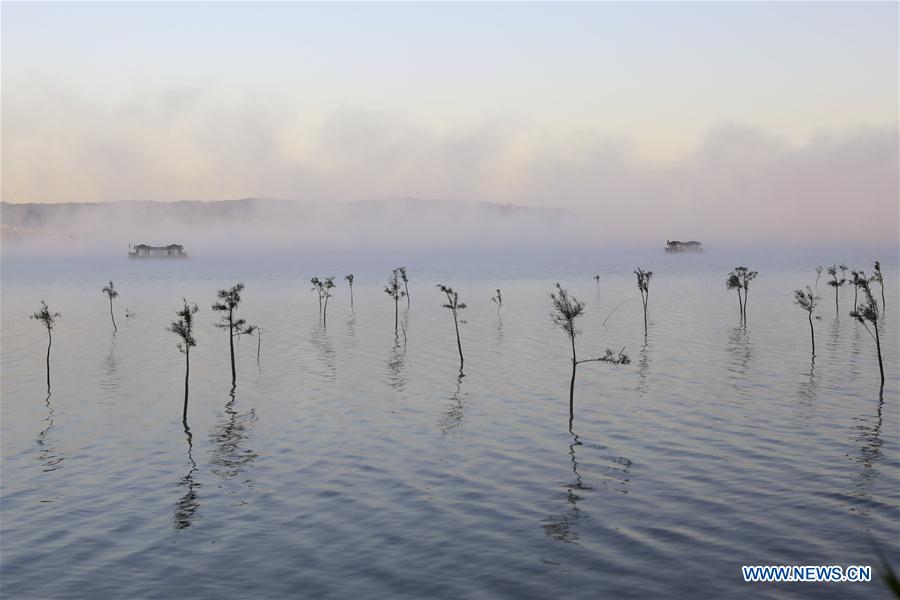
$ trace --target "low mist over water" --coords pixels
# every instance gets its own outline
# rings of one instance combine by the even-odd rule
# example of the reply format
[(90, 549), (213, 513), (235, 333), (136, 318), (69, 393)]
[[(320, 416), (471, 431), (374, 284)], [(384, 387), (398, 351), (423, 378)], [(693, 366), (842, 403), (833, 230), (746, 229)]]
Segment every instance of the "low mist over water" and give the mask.
[[(497, 252), (457, 261), (438, 252), (408, 256), (281, 253), (210, 256), (179, 239), (195, 257), (185, 260), (131, 260), (122, 252), (69, 258), (4, 255), (2, 267), (2, 583), (8, 597), (176, 597), (524, 597), (736, 597), (748, 591), (739, 571), (743, 564), (878, 564), (877, 551), (894, 552), (900, 484), (898, 454), (898, 270), (895, 256), (836, 250), (775, 256), (773, 250), (672, 255), (657, 247), (639, 252), (586, 251), (568, 258), (560, 253), (528, 260)], [(807, 315), (792, 303), (794, 289), (816, 283), (815, 266), (840, 262), (869, 271), (879, 257), (885, 274), (887, 308), (882, 340), (887, 380), (881, 398), (874, 342), (851, 317), (853, 289), (841, 288), (837, 319), (831, 289), (820, 279), (815, 363), (811, 362)], [(549, 293), (557, 280), (586, 305), (576, 345), (584, 358), (624, 347), (631, 365), (581, 364), (574, 390), (575, 420), (568, 421), (569, 341), (551, 322)], [(239, 315), (261, 328), (262, 336), (236, 339), (237, 384), (232, 392), (227, 332), (214, 327), (216, 290), (245, 282)], [(188, 432), (181, 423), (185, 363), (167, 326), (184, 297), (199, 304), (191, 363)], [(759, 597), (889, 597), (875, 580), (869, 584), (766, 584), (753, 587)], [(760, 271), (750, 290), (746, 328), (724, 278), (737, 263)], [(61, 316), (53, 330), (51, 395), (45, 389), (46, 330), (28, 317), (44, 301)], [(410, 302), (401, 301), (396, 335), (393, 302), (382, 290), (393, 266), (408, 266)], [(459, 292), (464, 374), (460, 375), (453, 321), (437, 282)], [(337, 275), (324, 328), (309, 277)], [(647, 337), (633, 269), (651, 269)], [(115, 335), (102, 286), (115, 281)], [(344, 276), (355, 272), (353, 311)], [(499, 287), (504, 301), (500, 312), (491, 300)]]
[(352, 253), (428, 251), (436, 254), (508, 249), (534, 251), (539, 242), (542, 251), (591, 243), (594, 237), (578, 215), (562, 209), (407, 198), (341, 203), (309, 202), (263, 199), (205, 202), (114, 202), (108, 203), (2, 204), (3, 253), (28, 256), (70, 256), (74, 254), (108, 255), (123, 251), (131, 244), (162, 245), (179, 242), (196, 256), (240, 255), (290, 251), (309, 253)]

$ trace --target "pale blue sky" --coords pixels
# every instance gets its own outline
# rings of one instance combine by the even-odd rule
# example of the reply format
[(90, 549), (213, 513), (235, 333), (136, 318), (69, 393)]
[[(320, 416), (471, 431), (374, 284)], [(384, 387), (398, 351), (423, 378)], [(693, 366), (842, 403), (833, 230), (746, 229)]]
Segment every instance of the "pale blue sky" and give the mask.
[(514, 118), (539, 126), (594, 129), (634, 134), (651, 149), (683, 149), (704, 128), (722, 119), (747, 121), (798, 139), (816, 130), (895, 121), (897, 106), (897, 3), (851, 3), (485, 4), (96, 3), (4, 3), (3, 8), (3, 54), (4, 84), (38, 76), (61, 82), (88, 97), (110, 102), (160, 90), (211, 86), (225, 93), (281, 97), (318, 116), (342, 107), (400, 111), (430, 127), (445, 128), (485, 119)]
[[(351, 199), (390, 194), (564, 205), (566, 200), (523, 195), (523, 176), (558, 160), (560, 169), (583, 170), (602, 154), (626, 171), (671, 169), (701, 155), (711, 143), (722, 144), (722, 131), (737, 130), (742, 152), (809, 151), (859, 135), (896, 135), (898, 103), (898, 3), (421, 3), (307, 4), (293, 3), (2, 3), (3, 159), (4, 199), (15, 201), (211, 198), (257, 195)], [(627, 184), (612, 180), (603, 193)]]

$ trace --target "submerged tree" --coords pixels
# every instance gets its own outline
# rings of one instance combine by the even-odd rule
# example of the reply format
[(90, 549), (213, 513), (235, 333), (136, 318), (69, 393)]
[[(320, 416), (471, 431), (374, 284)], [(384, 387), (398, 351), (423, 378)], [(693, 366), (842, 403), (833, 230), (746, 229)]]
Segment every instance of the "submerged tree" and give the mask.
[(400, 266), (398, 269), (400, 277), (403, 283), (404, 291), (407, 301), (407, 309), (410, 305), (410, 296), (408, 290), (408, 281), (407, 270), (405, 266)]
[(167, 329), (178, 336), (180, 340), (177, 344), (178, 350), (185, 355), (186, 362), (185, 381), (185, 391), (183, 413), (183, 423), (187, 428), (187, 417), (189, 382), (189, 373), (190, 365), (189, 358), (190, 348), (197, 346), (193, 333), (194, 327), (194, 316), (199, 310), (196, 303), (189, 303), (183, 298), (183, 307), (176, 312), (178, 318), (176, 321), (172, 321)]
[(742, 298), (741, 291), (742, 287), (738, 276), (733, 270), (728, 276), (726, 280), (726, 286), (728, 290), (736, 289), (738, 295), (740, 316), (741, 322), (743, 322), (744, 314), (743, 300)]
[(458, 299), (458, 293), (451, 288), (442, 284), (436, 286), (447, 296), (448, 302), (442, 306), (451, 310), (454, 320), (455, 329), (460, 361), (460, 371), (462, 371), (464, 360), (461, 345), (458, 324), (458, 311), (467, 308), (466, 303), (460, 303)]
[(637, 278), (637, 285), (641, 294), (643, 309), (644, 320), (645, 338), (647, 334), (647, 309), (649, 294), (649, 282), (653, 275), (653, 271), (645, 271), (640, 268), (634, 271)]
[[(812, 348), (812, 358), (815, 359), (815, 340), (813, 323), (814, 313), (819, 301), (821, 298), (813, 293), (808, 285), (805, 290), (795, 290), (795, 298), (794, 302), (808, 313), (809, 324), (810, 328)], [(815, 316), (816, 320), (822, 317)]]
[(354, 276), (352, 273), (345, 275), (345, 279), (348, 283), (350, 291), (351, 307), (352, 311), (354, 307), (353, 288)]
[(244, 283), (239, 283), (229, 289), (218, 290), (217, 295), (220, 300), (212, 305), (212, 310), (223, 313), (220, 322), (214, 326), (229, 330), (229, 344), (232, 378), (232, 384), (236, 384), (236, 373), (234, 343), (234, 338), (243, 335), (252, 335), (256, 328), (247, 324), (244, 318), (235, 318), (235, 312), (241, 301), (241, 293), (244, 288)]
[(861, 271), (851, 270), (851, 278), (848, 283), (854, 288), (854, 312), (857, 308), (858, 304), (858, 296), (859, 290), (864, 273)]
[[(880, 343), (880, 334), (879, 327), (882, 317), (878, 304), (873, 295), (871, 289), (870, 284), (873, 279), (866, 278), (864, 273), (861, 273), (861, 279), (860, 288), (862, 289), (864, 297), (862, 302), (857, 309), (851, 312), (850, 316), (854, 318), (865, 327), (867, 331), (876, 343), (876, 347), (879, 366), (882, 392), (884, 385), (884, 373), (882, 355)], [(868, 325), (872, 326), (871, 330)]]
[(47, 390), (49, 395), (50, 389), (50, 357), (52, 342), (52, 330), (55, 325), (57, 319), (61, 317), (60, 313), (56, 312), (51, 312), (45, 302), (41, 299), (41, 309), (30, 315), (30, 318), (41, 322), (46, 327), (48, 334), (48, 345), (46, 359), (46, 368)]
[(334, 281), (334, 276), (324, 277), (321, 281), (318, 277), (314, 277), (310, 280), (313, 285), (312, 290), (317, 292), (319, 301), (320, 311), (320, 315), (323, 319), (323, 326), (327, 327), (327, 306), (328, 300), (331, 296), (332, 298), (331, 291), (335, 286)]
[(838, 279), (838, 272), (839, 266), (833, 265), (827, 268), (827, 273), (833, 278), (826, 283), (835, 289), (835, 302), (836, 316), (839, 316), (839, 295), (838, 297), (839, 288), (843, 286), (846, 282), (846, 278)]
[(884, 291), (883, 275), (881, 269), (880, 262), (876, 260), (874, 263), (874, 269), (873, 280), (879, 283), (882, 301), (882, 312), (886, 312), (886, 304), (885, 300)]
[(747, 313), (747, 303), (749, 292), (749, 288), (750, 282), (758, 276), (758, 272), (750, 270), (743, 266), (737, 266), (729, 275), (729, 282), (733, 274), (737, 279), (739, 294), (741, 289), (743, 290), (743, 302), (741, 314), (743, 324), (746, 325)]
[(310, 278), (310, 283), (312, 284), (311, 291), (316, 291), (319, 304), (319, 313), (321, 318), (322, 313), (323, 297), (323, 290), (324, 282), (317, 277)]
[(824, 271), (824, 267), (820, 265), (815, 268), (816, 274), (815, 289), (817, 289), (818, 283), (822, 273)]
[(495, 291), (497, 292), (496, 296), (492, 297), (491, 299), (497, 306), (497, 312), (499, 316), (499, 314), (503, 304), (502, 294), (500, 288)]
[(399, 299), (405, 296), (406, 292), (401, 287), (401, 277), (399, 268), (395, 268), (384, 289), (385, 293), (389, 295), (395, 302), (395, 334), (398, 330), (399, 319), (398, 316), (398, 307)]
[(107, 286), (102, 287), (102, 292), (108, 296), (109, 300), (110, 310), (110, 314), (115, 333), (117, 329), (114, 317), (113, 308), (113, 299), (119, 295), (117, 291), (115, 290), (113, 282), (110, 280)]
[(553, 307), (551, 314), (552, 321), (566, 333), (570, 340), (572, 351), (572, 373), (570, 385), (570, 423), (574, 416), (574, 387), (577, 365), (587, 362), (605, 362), (617, 365), (630, 364), (630, 358), (624, 353), (624, 348), (616, 354), (608, 347), (604, 355), (594, 358), (578, 360), (576, 353), (575, 339), (581, 332), (575, 325), (575, 319), (581, 316), (584, 312), (584, 302), (578, 300), (567, 292), (560, 284), (555, 283), (556, 292), (551, 292), (551, 296)]

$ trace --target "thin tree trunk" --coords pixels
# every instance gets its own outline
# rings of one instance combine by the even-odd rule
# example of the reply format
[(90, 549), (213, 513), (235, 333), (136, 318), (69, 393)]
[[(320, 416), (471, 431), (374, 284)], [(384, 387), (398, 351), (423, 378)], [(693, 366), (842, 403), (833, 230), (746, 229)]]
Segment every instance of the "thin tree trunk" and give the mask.
[(854, 286), (854, 311), (856, 311), (858, 307), (858, 286)]
[(743, 320), (743, 303), (740, 288), (738, 288), (737, 293), (738, 291), (739, 305), (739, 311), (741, 323)]
[(350, 284), (351, 305), (351, 310), (353, 310), (354, 306), (353, 289), (352, 284)]
[(406, 295), (407, 301), (407, 308), (411, 307), (410, 306), (410, 296), (408, 290), (408, 285), (405, 281), (404, 284), (404, 290)]
[(648, 294), (645, 294), (642, 290), (642, 296), (643, 312), (644, 318), (645, 338), (648, 334), (647, 319), (647, 314)]
[(234, 343), (233, 316), (232, 311), (229, 311), (229, 332), (230, 354), (232, 377), (232, 383), (234, 384), (236, 381), (236, 371), (235, 360)]
[(327, 329), (327, 310), (328, 296), (326, 296), (325, 299), (323, 314), (323, 327)]
[(838, 288), (839, 287), (835, 286), (835, 300), (836, 314), (836, 318), (839, 318), (839, 314), (838, 293)]
[(111, 296), (109, 299), (110, 307), (110, 312), (112, 323), (114, 327), (114, 333), (117, 332), (117, 328), (114, 317), (113, 308), (113, 304)]
[(464, 363), (463, 354), (461, 349), (461, 345), (458, 327), (457, 317), (454, 311), (454, 321), (455, 325), (458, 348), (460, 359), (460, 366), (462, 371), (463, 363)]
[(574, 339), (574, 335), (571, 338), (573, 356), (572, 357), (572, 374), (570, 384), (570, 425), (574, 417), (574, 386), (576, 374), (577, 363)]
[(815, 343), (814, 330), (812, 318), (812, 311), (809, 314), (809, 322), (811, 334), (812, 348), (812, 357), (815, 358)]
[(257, 329), (258, 344), (257, 353), (257, 362), (259, 365), (260, 359), (261, 337), (261, 330), (258, 326)]
[(884, 293), (884, 285), (882, 280), (880, 283), (881, 290), (882, 304), (883, 306), (881, 311), (886, 312), (886, 305)]
[(881, 385), (882, 391), (884, 384), (884, 371), (883, 366), (882, 355), (880, 345), (880, 337), (877, 322), (873, 323), (875, 332), (876, 346), (880, 371)]
[(749, 293), (749, 289), (745, 287), (744, 292), (744, 307), (743, 314), (744, 324), (746, 327), (747, 315), (747, 305)]
[(50, 392), (50, 355), (52, 343), (52, 334), (50, 329), (48, 327), (48, 345), (46, 361), (47, 388), (49, 394)]
[(395, 334), (397, 334), (398, 328), (398, 305), (399, 299), (395, 297)]
[(185, 385), (185, 391), (183, 411), (183, 423), (186, 428), (187, 426), (188, 395), (189, 385), (189, 348), (186, 348), (185, 357), (186, 355), (186, 362)]

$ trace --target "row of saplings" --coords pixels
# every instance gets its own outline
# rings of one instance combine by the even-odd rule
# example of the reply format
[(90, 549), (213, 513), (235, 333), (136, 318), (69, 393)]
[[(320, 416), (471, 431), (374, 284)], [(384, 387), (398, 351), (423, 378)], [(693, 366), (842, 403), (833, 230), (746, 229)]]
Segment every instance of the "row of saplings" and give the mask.
[[(846, 278), (847, 267), (843, 265), (826, 268), (830, 278), (827, 284), (835, 289), (835, 306), (838, 313), (838, 290), (848, 283), (854, 287), (854, 308), (850, 315), (863, 325), (875, 341), (883, 391), (884, 377), (879, 328), (885, 309), (883, 279), (880, 264), (876, 260), (873, 275), (868, 276), (862, 271), (851, 270), (851, 279)], [(553, 309), (551, 315), (552, 321), (567, 334), (572, 348), (569, 417), (574, 418), (574, 383), (578, 365), (588, 362), (602, 362), (617, 365), (630, 364), (630, 359), (623, 349), (617, 352), (608, 348), (601, 356), (578, 360), (575, 342), (580, 331), (574, 323), (584, 312), (585, 304), (557, 283), (550, 295)], [(216, 326), (229, 332), (232, 385), (236, 382), (234, 339), (242, 335), (257, 335), (257, 360), (259, 360), (260, 329), (236, 316), (245, 284), (239, 283), (229, 289), (218, 290), (212, 310), (223, 314)], [(190, 349), (197, 344), (194, 335), (194, 317), (200, 308), (183, 298), (183, 305), (176, 313), (177, 317), (166, 329), (180, 338), (176, 346), (186, 357), (183, 423), (187, 423), (190, 364)], [(751, 282), (759, 273), (740, 266), (728, 274), (726, 288), (738, 290), (741, 324), (746, 325), (748, 295)], [(399, 326), (399, 303), (405, 297), (408, 309), (410, 300), (407, 269), (400, 266), (393, 270), (384, 291), (395, 303), (395, 334)], [(444, 306), (452, 312), (462, 375), (464, 360), (459, 333), (459, 311), (466, 308), (466, 304), (459, 301), (458, 293), (444, 284), (437, 284), (438, 289), (447, 297)], [(795, 302), (808, 313), (812, 343), (813, 361), (815, 356), (815, 342), (813, 320), (822, 318), (814, 314), (820, 299), (808, 285), (805, 290), (795, 290)], [(327, 326), (327, 306), (334, 286), (334, 277), (313, 277), (311, 281), (313, 291), (317, 292), (323, 326)], [(45, 302), (41, 300), (42, 308), (30, 316), (45, 325), (48, 332), (47, 365), (47, 385), (50, 392), (50, 351), (52, 344), (52, 330), (60, 314), (50, 310)], [(647, 311), (650, 281), (654, 273), (640, 268), (634, 271), (643, 306), (644, 331), (647, 336)], [(101, 291), (108, 297), (113, 328), (117, 330), (112, 302), (119, 295), (111, 280)], [(881, 287), (881, 309), (870, 287), (876, 281)], [(497, 306), (498, 314), (504, 303), (500, 289), (492, 299)], [(349, 285), (352, 310), (354, 274), (344, 276)], [(824, 267), (817, 267), (816, 288)], [(597, 274), (593, 279), (599, 284), (600, 278)]]

